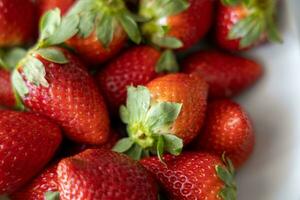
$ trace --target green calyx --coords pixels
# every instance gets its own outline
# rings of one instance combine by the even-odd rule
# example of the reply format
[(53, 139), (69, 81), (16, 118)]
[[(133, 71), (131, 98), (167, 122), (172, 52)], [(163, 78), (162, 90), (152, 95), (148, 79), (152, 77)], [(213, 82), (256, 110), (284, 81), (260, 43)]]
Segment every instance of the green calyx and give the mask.
[(276, 5), (277, 1), (271, 0), (222, 0), (223, 4), (231, 6), (242, 4), (244, 6), (248, 13), (247, 17), (246, 17), (235, 24), (229, 33), (228, 38), (231, 39), (240, 39), (240, 48), (246, 48), (256, 43), (262, 37), (266, 34), (267, 38), (272, 42), (282, 42), (281, 36), (275, 22), (276, 14)]
[(45, 200), (60, 200), (60, 193), (57, 191), (53, 192), (55, 191), (51, 192), (53, 191), (47, 191), (49, 192), (45, 192), (44, 196)]
[(164, 152), (168, 152), (174, 155), (179, 155), (183, 147), (183, 141), (172, 133), (172, 126), (176, 120), (181, 110), (182, 105), (177, 103), (165, 102), (156, 102), (152, 100), (150, 92), (146, 87), (140, 86), (136, 87), (128, 87), (128, 94), (126, 106), (122, 106), (120, 109), (120, 115), (122, 120), (127, 126), (128, 137), (121, 140), (116, 144), (113, 150), (121, 153), (125, 153), (138, 161), (142, 157), (146, 157), (152, 154), (156, 154), (162, 161), (162, 156)]
[(162, 48), (177, 49), (183, 46), (183, 43), (177, 38), (171, 37), (167, 35), (169, 31), (168, 22), (167, 23), (168, 17), (178, 14), (188, 9), (189, 5), (188, 0), (155, 0), (151, 1), (147, 0), (142, 0), (140, 4), (140, 12), (139, 10), (140, 15), (149, 20), (147, 22), (143, 23), (142, 27), (142, 31), (145, 36), (154, 44)]
[(140, 18), (129, 12), (123, 0), (79, 0), (71, 10), (69, 11), (68, 16), (79, 16), (78, 35), (85, 38), (91, 35), (95, 29), (97, 38), (107, 48), (112, 41), (115, 31), (118, 26), (123, 26), (122, 27), (132, 41), (138, 44), (141, 42), (142, 38), (138, 27), (137, 22)]
[(219, 196), (224, 200), (236, 200), (237, 198), (237, 189), (235, 179), (235, 172), (234, 167), (230, 159), (225, 156), (225, 152), (224, 154), (223, 152), (222, 159), (226, 167), (223, 167), (219, 165), (216, 166), (215, 169), (218, 177), (224, 182), (224, 186), (219, 193)]
[(26, 55), (27, 51), (24, 49), (17, 47), (14, 48), (6, 50), (0, 50), (0, 68), (2, 68), (6, 70), (11, 71), (16, 67), (18, 62)]

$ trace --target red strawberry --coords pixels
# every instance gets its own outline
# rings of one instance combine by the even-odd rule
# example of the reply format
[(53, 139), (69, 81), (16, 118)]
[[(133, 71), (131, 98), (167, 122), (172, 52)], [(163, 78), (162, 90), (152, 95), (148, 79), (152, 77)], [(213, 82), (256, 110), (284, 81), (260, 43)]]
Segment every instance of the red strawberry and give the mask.
[(45, 170), (31, 182), (20, 190), (10, 196), (12, 200), (44, 200), (47, 192), (53, 192), (58, 191), (57, 174), (56, 172), (57, 168), (57, 164), (50, 167)]
[(34, 38), (36, 25), (36, 10), (33, 1), (29, 0), (0, 0), (0, 40), (0, 47), (4, 47), (18, 45), (30, 42)]
[(62, 14), (64, 15), (74, 3), (76, 1), (74, 0), (37, 0), (37, 3), (39, 11), (39, 16), (41, 16), (48, 11), (55, 8), (59, 8)]
[(36, 114), (28, 113), (22, 113), (11, 111), (0, 111), (0, 160), (1, 158), (0, 166), (0, 194), (11, 193), (15, 191), (26, 182), (39, 172), (51, 158), (53, 156), (61, 141), (61, 133), (59, 127), (50, 121)]
[(171, 74), (153, 80), (146, 85), (146, 87), (140, 86), (136, 88), (132, 87), (128, 87), (128, 94), (126, 106), (122, 106), (120, 111), (122, 121), (126, 124), (129, 137), (119, 141), (113, 150), (120, 152), (125, 152), (136, 160), (143, 156), (147, 156), (151, 152), (155, 152), (160, 156), (165, 151), (178, 155), (181, 151), (183, 145), (192, 141), (199, 133), (202, 126), (206, 108), (207, 93), (208, 89), (207, 85), (200, 77), (191, 75), (179, 74)]
[(197, 149), (205, 150), (221, 155), (225, 152), (227, 156), (231, 159), (236, 169), (246, 162), (250, 156), (252, 152), (254, 147), (255, 139), (254, 132), (250, 120), (244, 110), (237, 104), (229, 100), (219, 100), (221, 101), (216, 101), (209, 104), (205, 124), (202, 135), (199, 138), (197, 142), (198, 144)]
[(70, 11), (68, 15), (80, 15), (79, 29), (78, 34), (68, 41), (67, 44), (76, 50), (87, 63), (96, 64), (102, 63), (112, 57), (122, 49), (126, 42), (127, 36), (136, 43), (140, 43), (141, 39), (138, 27), (133, 15), (128, 10), (123, 0), (113, 0), (109, 1), (105, 0), (94, 1), (90, 0), (79, 0)]
[(16, 101), (11, 82), (11, 73), (3, 68), (2, 70), (0, 66), (0, 86), (1, 84), (0, 91), (0, 105), (7, 107), (11, 107), (11, 108), (16, 106)]
[(179, 156), (164, 156), (165, 164), (155, 157), (147, 158), (140, 162), (157, 178), (172, 200), (187, 200), (196, 199), (223, 200), (236, 200), (236, 188), (234, 178), (234, 170), (229, 160), (228, 162), (228, 170), (224, 165), (221, 159), (220, 159), (214, 155), (206, 153), (184, 153)]
[(95, 84), (92, 78), (82, 64), (77, 58), (67, 51), (59, 48), (52, 48), (48, 47), (30, 51), (26, 57), (21, 63), (15, 71), (13, 76), (14, 84), (26, 107), (33, 111), (44, 115), (55, 120), (58, 124), (62, 126), (67, 136), (71, 139), (80, 143), (99, 144), (105, 143), (108, 137), (109, 131), (109, 118), (104, 101)]
[(163, 69), (159, 69), (158, 61), (159, 61), (161, 54), (158, 50), (149, 46), (138, 46), (130, 49), (126, 51), (119, 57), (115, 59), (107, 65), (105, 69), (100, 72), (97, 77), (100, 87), (105, 98), (111, 109), (114, 113), (118, 112), (120, 106), (125, 103), (126, 97), (126, 92), (127, 86), (131, 86), (144, 85), (153, 79), (156, 78)]
[(130, 159), (126, 156), (103, 149), (94, 149), (92, 150), (87, 150), (84, 152), (73, 157), (62, 160), (59, 164), (57, 171), (58, 175), (59, 189), (61, 200), (73, 199), (80, 200), (106, 199), (121, 200), (125, 199), (136, 200), (153, 200), (157, 199), (157, 188), (154, 180), (142, 166), (137, 162)]
[(209, 85), (209, 96), (212, 98), (218, 98), (231, 97), (240, 93), (246, 89), (254, 84), (263, 74), (263, 70), (261, 65), (252, 60), (237, 56), (215, 51), (210, 52), (199, 52), (192, 55), (184, 61), (183, 65), (184, 67), (184, 72), (189, 73), (197, 73), (207, 81)]
[(276, 12), (276, 5), (277, 1), (258, 1), (254, 0), (244, 1), (236, 1), (221, 0), (218, 9), (217, 13), (216, 32), (216, 40), (219, 46), (225, 49), (232, 50), (243, 50), (248, 49), (262, 42), (267, 38), (271, 41), (280, 42), (281, 39), (274, 21)]
[(198, 42), (208, 31), (212, 23), (213, 5), (213, 0), (167, 0), (162, 3), (160, 0), (142, 0), (140, 3), (140, 14), (146, 18), (152, 19), (143, 24), (142, 29), (144, 34), (155, 44), (162, 47), (187, 49)]

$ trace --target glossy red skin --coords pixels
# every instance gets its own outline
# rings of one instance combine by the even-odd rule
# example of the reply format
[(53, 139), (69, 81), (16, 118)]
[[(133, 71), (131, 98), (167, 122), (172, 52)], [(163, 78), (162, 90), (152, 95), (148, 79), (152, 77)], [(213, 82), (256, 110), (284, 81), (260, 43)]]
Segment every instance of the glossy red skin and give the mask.
[(154, 48), (147, 46), (136, 46), (126, 51), (107, 65), (97, 76), (97, 80), (105, 99), (109, 106), (112, 113), (117, 114), (121, 105), (125, 103), (127, 95), (127, 86), (133, 86), (144, 85), (159, 75), (155, 70), (156, 65), (161, 55), (159, 51)]
[(174, 74), (169, 74), (155, 79), (149, 82), (146, 86), (149, 90), (151, 94), (153, 100), (160, 102), (174, 102), (182, 104), (182, 108), (180, 113), (178, 117), (172, 126), (171, 133), (177, 136), (183, 140), (184, 144), (190, 143), (193, 139), (197, 137), (200, 132), (201, 128), (203, 124), (206, 110), (208, 90), (208, 86), (202, 78), (198, 76), (197, 76), (178, 73)]
[(218, 45), (219, 46), (224, 49), (234, 51), (248, 50), (250, 47), (244, 48), (240, 47), (240, 39), (228, 39), (228, 35), (233, 26), (241, 20), (248, 16), (248, 10), (243, 5), (231, 6), (224, 6), (221, 2), (220, 4), (219, 2), (217, 11), (216, 28), (216, 41)]
[(255, 142), (255, 137), (251, 122), (245, 111), (236, 103), (229, 100), (220, 100), (210, 103), (208, 106), (207, 116), (204, 128), (202, 133), (197, 141), (197, 148), (201, 150), (205, 150), (216, 154), (221, 156), (225, 152), (227, 157), (231, 159), (235, 167), (238, 168), (242, 166), (249, 158), (253, 151)]
[(168, 194), (169, 198), (173, 200), (186, 200), (197, 199), (222, 200), (218, 195), (219, 191), (224, 187), (224, 183), (218, 178), (215, 170), (215, 166), (219, 165), (224, 166), (222, 161), (219, 158), (212, 154), (204, 153), (194, 153), (186, 152), (177, 157), (168, 155), (164, 156), (165, 165), (156, 157), (147, 158), (141, 161), (142, 165), (154, 175)]
[(0, 194), (10, 194), (18, 189), (40, 171), (50, 160), (53, 156), (62, 140), (61, 132), (58, 126), (44, 117), (31, 113), (25, 113), (10, 111), (0, 111), (0, 142), (1, 146), (0, 151)]
[(122, 27), (118, 26), (115, 30), (113, 39), (109, 46), (106, 49), (102, 44), (97, 38), (95, 32), (86, 38), (82, 38), (79, 36), (75, 36), (66, 42), (69, 46), (75, 49), (80, 56), (85, 62), (90, 64), (89, 67), (96, 67), (94, 66), (104, 62), (116, 55), (124, 46), (127, 40), (127, 36), (125, 32)]
[(30, 42), (34, 38), (37, 25), (36, 14), (36, 8), (34, 3), (30, 0), (0, 0), (0, 47), (6, 47), (23, 44)]
[(10, 72), (0, 68), (0, 105), (11, 108), (12, 108), (17, 105), (16, 104), (15, 96), (13, 90), (11, 80), (11, 74)]
[(45, 193), (48, 192), (52, 191), (53, 192), (58, 191), (57, 174), (56, 172), (57, 168), (57, 164), (50, 167), (45, 170), (31, 182), (24, 187), (20, 190), (10, 196), (11, 200), (45, 200)]
[(142, 165), (126, 156), (118, 153), (102, 149), (91, 149), (72, 157), (65, 159), (60, 162), (57, 170), (61, 200), (92, 200), (96, 199), (103, 200), (109, 199), (118, 200), (156, 200), (158, 194), (156, 185), (154, 180)]
[(195, 73), (199, 75), (206, 80), (209, 85), (209, 97), (214, 99), (221, 98), (232, 97), (239, 94), (247, 89), (255, 83), (261, 78), (263, 74), (263, 70), (261, 65), (254, 61), (246, 58), (226, 53), (215, 51), (207, 51), (209, 52), (201, 51), (203, 52), (198, 52), (188, 57), (183, 63), (183, 71), (190, 74)]
[(190, 6), (187, 10), (179, 14), (167, 18), (167, 24), (170, 30), (167, 35), (175, 37), (179, 39), (183, 42), (183, 46), (180, 50), (185, 50), (196, 44), (199, 40), (203, 38), (208, 31), (212, 24), (213, 12), (213, 0), (189, 0)]
[(61, 12), (62, 15), (64, 15), (74, 3), (77, 0), (37, 0), (37, 2), (39, 14), (40, 17), (45, 13), (50, 10), (55, 8), (59, 8)]
[(49, 83), (49, 87), (37, 86), (27, 81), (22, 71), (22, 66), (18, 69), (22, 73), (27, 85), (29, 89), (29, 94), (22, 99), (26, 107), (33, 111), (47, 116), (52, 119), (64, 129), (66, 136), (70, 139), (80, 143), (95, 144), (102, 144), (107, 141), (109, 134), (109, 118), (105, 103), (93, 79), (79, 60), (70, 53), (65, 50), (63, 51), (69, 62), (69, 63), (63, 65), (50, 62), (42, 58), (38, 55), (34, 55), (44, 64), (46, 71), (46, 79)]

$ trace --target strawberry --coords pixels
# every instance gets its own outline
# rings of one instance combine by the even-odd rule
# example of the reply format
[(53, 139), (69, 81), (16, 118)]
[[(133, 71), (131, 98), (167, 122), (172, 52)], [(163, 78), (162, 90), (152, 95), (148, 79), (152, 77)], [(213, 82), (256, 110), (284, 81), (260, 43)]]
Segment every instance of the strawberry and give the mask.
[(234, 179), (234, 170), (232, 164), (229, 159), (222, 160), (214, 155), (206, 153), (196, 153), (186, 152), (177, 157), (168, 155), (164, 156), (165, 164), (155, 157), (147, 158), (141, 161), (144, 167), (148, 170), (155, 176), (162, 186), (167, 192), (170, 199), (175, 200), (207, 199), (212, 200), (236, 200), (236, 187)]
[(152, 47), (148, 46), (137, 46), (131, 48), (115, 59), (111, 62), (98, 74), (97, 78), (101, 89), (103, 94), (113, 113), (117, 113), (121, 105), (125, 103), (126, 97), (126, 92), (127, 86), (145, 85), (146, 84), (153, 79), (159, 76), (161, 72), (166, 71), (176, 71), (177, 69), (176, 64), (167, 62), (164, 61), (165, 57), (159, 51)]
[(24, 187), (20, 190), (11, 195), (11, 199), (14, 200), (25, 200), (23, 199), (30, 200), (44, 200), (46, 195), (51, 192), (55, 192), (58, 190), (57, 175), (56, 171), (57, 169), (57, 164), (55, 164), (45, 170), (31, 182)]
[(75, 0), (41, 0), (37, 0), (38, 9), (39, 13), (39, 16), (41, 16), (48, 11), (55, 8), (59, 8), (62, 14), (64, 15), (75, 2)]
[(126, 124), (129, 137), (120, 140), (113, 149), (118, 152), (124, 152), (136, 159), (138, 159), (143, 156), (147, 156), (151, 153), (157, 153), (160, 158), (164, 151), (177, 155), (182, 151), (183, 144), (187, 144), (193, 140), (199, 133), (202, 125), (205, 113), (208, 87), (206, 83), (201, 78), (197, 76), (181, 74), (170, 74), (153, 80), (146, 85), (146, 87), (142, 86), (128, 88), (128, 94), (126, 106), (120, 108), (121, 117), (122, 121)]
[(16, 101), (11, 82), (10, 76), (10, 72), (4, 69), (3, 68), (2, 70), (0, 66), (0, 86), (1, 84), (0, 91), (0, 105), (13, 108), (12, 107), (16, 106)]
[(67, 41), (67, 44), (76, 50), (87, 63), (95, 64), (99, 64), (107, 60), (120, 51), (127, 41), (127, 36), (136, 43), (141, 43), (141, 38), (138, 26), (135, 20), (135, 16), (129, 12), (123, 0), (109, 0), (111, 1), (103, 0), (79, 0), (70, 11), (68, 15), (80, 15), (79, 29), (78, 33), (71, 39)]
[(252, 60), (234, 55), (229, 54), (216, 51), (204, 52), (198, 52), (192, 55), (186, 59), (183, 63), (184, 68), (183, 71), (187, 73), (197, 73), (206, 80), (209, 85), (209, 94), (210, 98), (222, 98), (235, 96), (251, 86), (263, 75), (263, 70), (261, 65)]
[(44, 15), (41, 22), (41, 35), (38, 42), (34, 48), (29, 51), (27, 55), (23, 58), (13, 74), (13, 84), (24, 104), (28, 108), (33, 111), (47, 116), (52, 119), (63, 128), (68, 138), (80, 143), (97, 144), (102, 144), (106, 142), (109, 132), (109, 118), (104, 101), (93, 79), (84, 66), (76, 57), (66, 50), (54, 46), (64, 41), (75, 33), (78, 20), (75, 16), (61, 20), (59, 10), (53, 10)]
[(146, 21), (142, 26), (143, 33), (152, 43), (165, 48), (179, 49), (186, 50), (198, 42), (208, 31), (212, 23), (213, 5), (213, 0), (167, 0), (163, 1), (159, 0), (141, 0), (140, 5), (140, 15), (150, 20)]
[(73, 157), (67, 158), (63, 160), (59, 163), (57, 171), (58, 175), (59, 189), (61, 200), (74, 199), (78, 200), (107, 199), (121, 200), (123, 199), (138, 200), (142, 199), (149, 200), (153, 200), (157, 199), (157, 188), (154, 180), (146, 170), (137, 162), (130, 159), (126, 156), (117, 153), (102, 149), (92, 149), (84, 151), (84, 152)]
[(42, 169), (47, 164), (54, 154), (62, 139), (60, 130), (58, 126), (52, 122), (36, 114), (30, 113), (24, 113), (4, 110), (0, 112), (0, 160), (1, 158), (0, 167), (0, 195), (5, 193), (9, 194), (15, 191), (28, 181)]
[(281, 37), (279, 33), (275, 24), (276, 5), (277, 1), (275, 0), (259, 0), (261, 1), (253, 0), (221, 0), (218, 7), (216, 25), (216, 41), (219, 46), (225, 49), (234, 51), (245, 50), (251, 48), (267, 39), (271, 41), (278, 42), (282, 42)]
[(0, 40), (0, 47), (5, 47), (23, 44), (30, 42), (35, 34), (36, 22), (36, 11), (35, 4), (30, 0), (0, 0)]
[(197, 149), (204, 150), (215, 153), (216, 154), (221, 155), (225, 152), (227, 156), (231, 159), (235, 167), (237, 168), (244, 164), (248, 159), (253, 151), (255, 140), (254, 132), (249, 118), (246, 113), (238, 104), (233, 102), (229, 100), (221, 100), (210, 103), (208, 106), (207, 116), (204, 128), (202, 133), (197, 141)]

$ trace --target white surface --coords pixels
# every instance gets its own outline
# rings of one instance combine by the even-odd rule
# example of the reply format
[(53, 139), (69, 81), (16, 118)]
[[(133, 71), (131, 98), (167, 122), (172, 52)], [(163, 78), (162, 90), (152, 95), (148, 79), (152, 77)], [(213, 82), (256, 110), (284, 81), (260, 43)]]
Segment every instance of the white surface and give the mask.
[[(285, 4), (282, 8), (283, 12), (281, 27), (284, 37), (284, 45), (269, 44), (254, 50), (248, 54), (261, 61), (266, 69), (266, 76), (249, 92), (237, 99), (246, 109), (250, 113), (256, 132), (257, 142), (254, 154), (250, 161), (246, 165), (238, 174), (239, 200), (300, 200), (300, 186), (299, 182), (300, 178), (300, 41), (298, 36), (296, 23), (300, 28), (300, 18), (296, 19), (299, 14), (300, 0), (285, 0)], [(297, 10), (297, 14), (291, 12)]]

